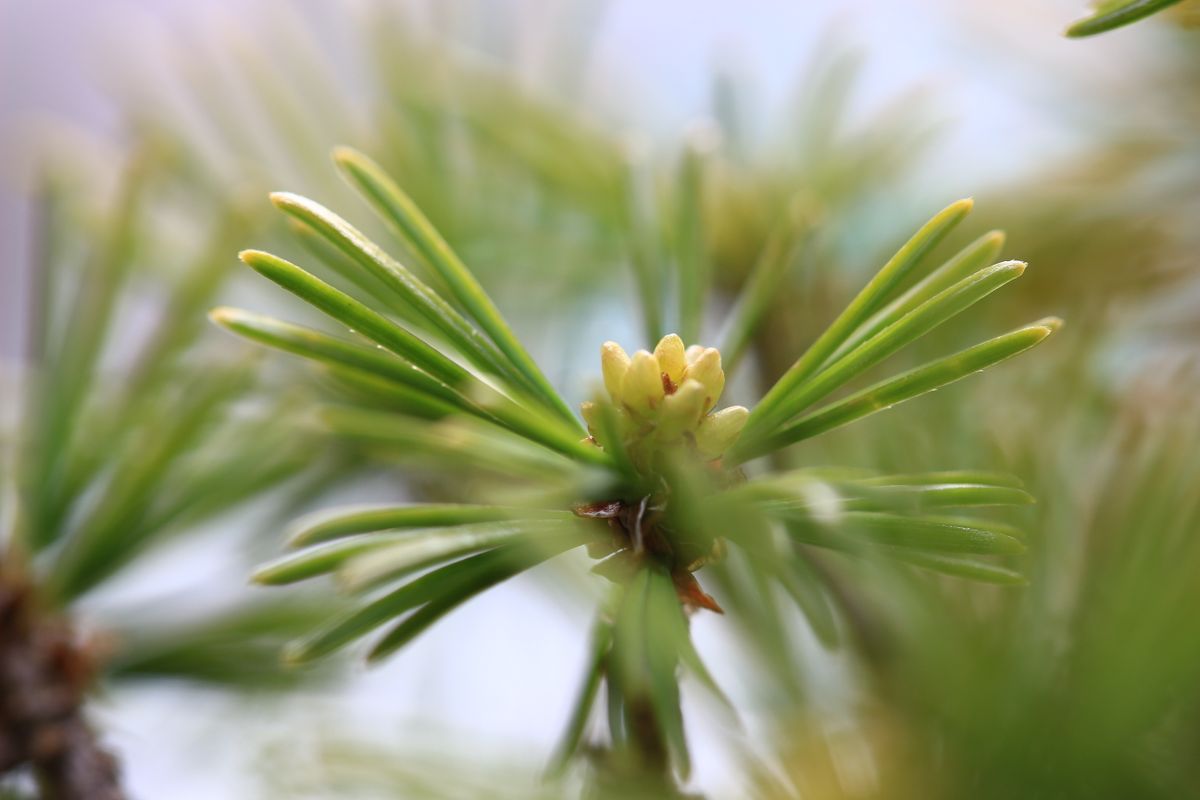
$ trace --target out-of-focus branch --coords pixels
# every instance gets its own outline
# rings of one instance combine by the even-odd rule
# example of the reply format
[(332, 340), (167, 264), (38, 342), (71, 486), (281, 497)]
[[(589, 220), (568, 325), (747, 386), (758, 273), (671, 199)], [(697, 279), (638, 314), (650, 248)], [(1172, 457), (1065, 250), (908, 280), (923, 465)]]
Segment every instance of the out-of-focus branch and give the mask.
[(86, 688), (93, 674), (92, 659), (76, 639), (68, 623), (39, 609), (35, 593), (25, 578), (8, 564), (0, 568), (0, 774), (27, 767), (34, 777), (45, 800), (122, 800), (125, 796), (120, 784), (116, 759), (102, 748), (84, 718), (83, 707)]

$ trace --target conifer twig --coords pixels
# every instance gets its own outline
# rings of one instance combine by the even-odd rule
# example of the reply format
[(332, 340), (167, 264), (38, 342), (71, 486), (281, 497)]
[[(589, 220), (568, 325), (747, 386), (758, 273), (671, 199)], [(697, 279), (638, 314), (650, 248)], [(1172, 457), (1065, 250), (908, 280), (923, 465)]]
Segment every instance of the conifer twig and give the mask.
[(63, 620), (41, 614), (31, 585), (12, 568), (0, 569), (0, 775), (26, 766), (32, 772), (43, 798), (50, 800), (122, 800), (126, 795), (121, 787), (117, 760), (103, 748), (82, 714), (86, 689), (92, 674), (92, 659)]

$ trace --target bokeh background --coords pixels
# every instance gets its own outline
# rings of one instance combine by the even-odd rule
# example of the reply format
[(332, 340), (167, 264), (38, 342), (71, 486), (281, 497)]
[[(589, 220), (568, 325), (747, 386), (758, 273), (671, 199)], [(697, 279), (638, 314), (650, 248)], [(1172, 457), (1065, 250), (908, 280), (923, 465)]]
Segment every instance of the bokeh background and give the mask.
[[(1082, 10), (1071, 0), (852, 2), (352, 2), (0, 1), (0, 349), (9, 385), (23, 369), (35, 246), (29, 193), (47, 159), (71, 172), (83, 231), (109, 209), (122, 166), (149, 137), (163, 149), (173, 182), (150, 223), (147, 275), (167, 275), (200, 246), (189, 220), (208, 230), (223, 207), (245, 216), (246, 238), (228, 247), (228, 269), (238, 248), (268, 239), (266, 190), (286, 189), (346, 202), (325, 154), (342, 142), (376, 154), (411, 144), (419, 156), (395, 156), (413, 188), (481, 275), (569, 400), (585, 398), (603, 339), (643, 347), (629, 273), (594, 240), (586, 179), (516, 135), (524, 118), (485, 102), (493, 79), (529, 93), (610, 145), (668, 160), (696, 132), (718, 130), (731, 179), (710, 220), (731, 285), (738, 285), (766, 209), (801, 193), (821, 246), (793, 283), (756, 358), (762, 376), (785, 364), (913, 227), (956, 197), (976, 197), (971, 237), (995, 227), (1010, 231), (1006, 255), (1031, 262), (1018, 296), (959, 330), (1057, 313), (1069, 323), (1060, 341), (977, 382), (804, 447), (796, 461), (912, 470), (961, 466), (1011, 469), (1038, 495), (1030, 587), (1017, 596), (904, 586), (863, 591), (901, 643), (882, 665), (859, 653), (823, 649), (797, 616), (786, 628), (803, 702), (785, 711), (751, 645), (713, 615), (695, 617), (694, 633), (713, 670), (746, 709), (743, 730), (734, 733), (698, 699), (689, 717), (698, 789), (730, 798), (787, 784), (812, 797), (919, 797), (933, 770), (980, 796), (1036, 796), (1186, 796), (1200, 738), (1200, 609), (1196, 365), (1200, 312), (1200, 36), (1170, 15), (1084, 42), (1060, 34)], [(540, 571), (466, 606), (397, 658), (372, 670), (354, 665), (288, 692), (234, 693), (169, 679), (106, 689), (94, 709), (137, 797), (394, 796), (405, 781), (450, 773), (476, 793), (500, 783), (527, 797), (560, 731), (584, 655), (588, 600), (553, 571)], [(84, 619), (130, 619), (168, 597), (185, 614), (265, 591), (246, 588), (247, 567), (277, 549), (283, 519), (313, 506), (285, 488), (157, 548), (80, 603)], [(432, 117), (449, 96), (477, 107), (511, 163), (474, 187), (441, 149), (392, 119), (416, 109)], [(429, 488), (381, 468), (330, 484), (336, 501), (406, 499)], [(157, 297), (151, 291), (125, 305), (117, 342), (139, 343)], [(240, 276), (221, 295), (287, 308), (285, 301)], [(738, 391), (752, 398), (755, 375), (744, 375)]]

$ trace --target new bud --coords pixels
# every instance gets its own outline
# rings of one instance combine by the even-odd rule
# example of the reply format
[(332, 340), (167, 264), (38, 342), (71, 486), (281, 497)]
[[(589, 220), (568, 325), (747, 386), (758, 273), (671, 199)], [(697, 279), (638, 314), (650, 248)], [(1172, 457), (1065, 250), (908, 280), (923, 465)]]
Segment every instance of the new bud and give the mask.
[(712, 458), (719, 457), (733, 445), (746, 423), (749, 413), (746, 408), (739, 406), (732, 406), (705, 417), (701, 421), (696, 433), (696, 444), (701, 453)]
[(602, 344), (601, 363), (605, 387), (614, 402), (620, 402), (620, 391), (626, 373), (630, 365), (630, 359), (623, 349), (615, 342), (609, 341)]
[(639, 350), (634, 355), (625, 374), (620, 391), (620, 401), (634, 413), (647, 414), (658, 407), (664, 397), (664, 388), (657, 359), (647, 351)]
[(684, 345), (680, 337), (675, 334), (669, 334), (661, 339), (655, 349), (654, 354), (661, 372), (667, 375), (672, 384), (678, 386), (683, 380), (685, 370), (687, 366)]
[(686, 371), (686, 378), (697, 381), (704, 386), (706, 393), (704, 410), (707, 411), (714, 407), (723, 390), (725, 379), (721, 364), (720, 352), (714, 348), (706, 348), (697, 357), (694, 362), (689, 365)]

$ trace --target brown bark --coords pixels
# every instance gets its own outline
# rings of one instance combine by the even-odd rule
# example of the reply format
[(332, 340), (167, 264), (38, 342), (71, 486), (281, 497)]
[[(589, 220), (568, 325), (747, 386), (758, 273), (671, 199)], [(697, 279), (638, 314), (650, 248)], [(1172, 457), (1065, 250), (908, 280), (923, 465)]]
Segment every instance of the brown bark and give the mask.
[(45, 800), (123, 800), (116, 760), (101, 747), (85, 719), (83, 709), (86, 691), (93, 673), (92, 661), (65, 621), (42, 612), (30, 585), (19, 575), (0, 566), (0, 775), (26, 767), (35, 779)]

